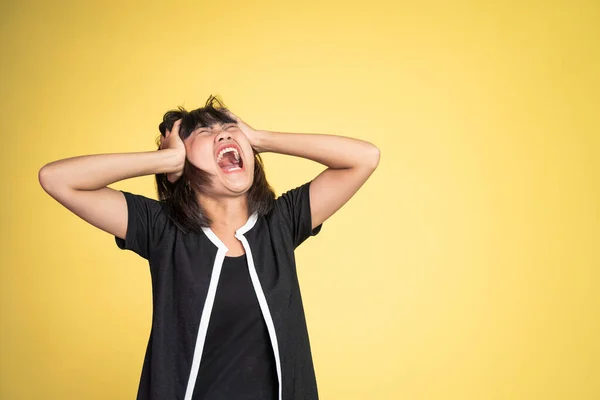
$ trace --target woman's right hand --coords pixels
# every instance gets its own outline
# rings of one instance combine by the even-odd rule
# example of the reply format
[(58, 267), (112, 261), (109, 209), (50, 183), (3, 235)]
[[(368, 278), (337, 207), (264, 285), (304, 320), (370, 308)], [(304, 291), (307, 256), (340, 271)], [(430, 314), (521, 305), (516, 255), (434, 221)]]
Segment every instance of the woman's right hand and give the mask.
[(167, 173), (167, 178), (171, 184), (175, 182), (182, 176), (186, 157), (186, 151), (185, 146), (179, 135), (179, 131), (181, 123), (181, 118), (174, 123), (172, 130), (167, 130), (165, 136), (161, 138), (160, 150), (172, 150), (177, 156), (177, 163), (174, 171)]

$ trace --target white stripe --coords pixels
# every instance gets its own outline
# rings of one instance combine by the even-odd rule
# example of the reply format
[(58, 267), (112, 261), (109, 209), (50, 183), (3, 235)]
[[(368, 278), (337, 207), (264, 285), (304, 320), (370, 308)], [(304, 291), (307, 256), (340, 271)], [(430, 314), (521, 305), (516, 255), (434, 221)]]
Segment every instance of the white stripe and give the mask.
[(204, 306), (202, 311), (194, 353), (191, 370), (185, 395), (185, 400), (191, 400), (194, 390), (206, 337), (209, 322), (216, 294), (218, 282), (225, 256), (229, 249), (219, 239), (209, 228), (203, 228), (204, 232), (211, 241), (218, 247), (218, 251), (215, 260), (212, 271), (207, 295)]
[(246, 252), (248, 267), (252, 283), (264, 318), (266, 323), (273, 349), (276, 363), (276, 367), (278, 379), (278, 396), (279, 400), (282, 400), (282, 387), (281, 368), (280, 357), (277, 338), (273, 320), (272, 319), (269, 308), (256, 271), (251, 250), (248, 242), (243, 234), (252, 228), (256, 221), (256, 215), (253, 215), (245, 226), (236, 231), (236, 237), (241, 241)]

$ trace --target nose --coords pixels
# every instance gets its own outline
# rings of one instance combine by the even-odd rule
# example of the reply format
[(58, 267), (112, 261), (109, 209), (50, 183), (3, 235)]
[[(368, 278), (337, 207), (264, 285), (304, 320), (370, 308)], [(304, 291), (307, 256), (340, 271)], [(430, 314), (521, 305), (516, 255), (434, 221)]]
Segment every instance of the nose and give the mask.
[(226, 131), (222, 130), (216, 135), (215, 136), (215, 140), (217, 143), (226, 140), (231, 140), (232, 138), (231, 134)]

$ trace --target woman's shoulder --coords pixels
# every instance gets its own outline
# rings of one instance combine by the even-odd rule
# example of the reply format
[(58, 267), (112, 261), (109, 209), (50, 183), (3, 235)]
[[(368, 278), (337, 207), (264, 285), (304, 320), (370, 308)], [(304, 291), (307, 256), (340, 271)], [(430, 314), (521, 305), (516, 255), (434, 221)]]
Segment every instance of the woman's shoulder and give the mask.
[(271, 224), (271, 228), (280, 230), (282, 234), (290, 238), (295, 248), (305, 241), (308, 237), (317, 235), (321, 229), (321, 226), (311, 229), (311, 224), (310, 193), (309, 195), (311, 181), (288, 190), (275, 199), (274, 204), (271, 210), (265, 217), (267, 222)]

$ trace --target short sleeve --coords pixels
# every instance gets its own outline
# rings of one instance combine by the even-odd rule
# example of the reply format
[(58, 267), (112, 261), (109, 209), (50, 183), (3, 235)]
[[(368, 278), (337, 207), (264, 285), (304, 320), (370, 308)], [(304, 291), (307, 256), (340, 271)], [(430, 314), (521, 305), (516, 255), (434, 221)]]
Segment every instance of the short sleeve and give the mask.
[(312, 223), (309, 192), (311, 181), (297, 188), (290, 190), (283, 194), (275, 200), (275, 207), (281, 216), (283, 223), (289, 231), (294, 243), (294, 249), (304, 242), (308, 237), (317, 235), (322, 228), (322, 224), (311, 230)]
[(115, 236), (116, 245), (121, 249), (126, 250), (130, 250), (148, 260), (152, 249), (155, 245), (155, 238), (158, 237), (158, 231), (161, 230), (161, 223), (164, 223), (164, 212), (160, 202), (156, 200), (148, 198), (144, 196), (121, 191), (124, 195), (126, 200), (128, 212), (128, 222), (126, 235), (125, 239)]

